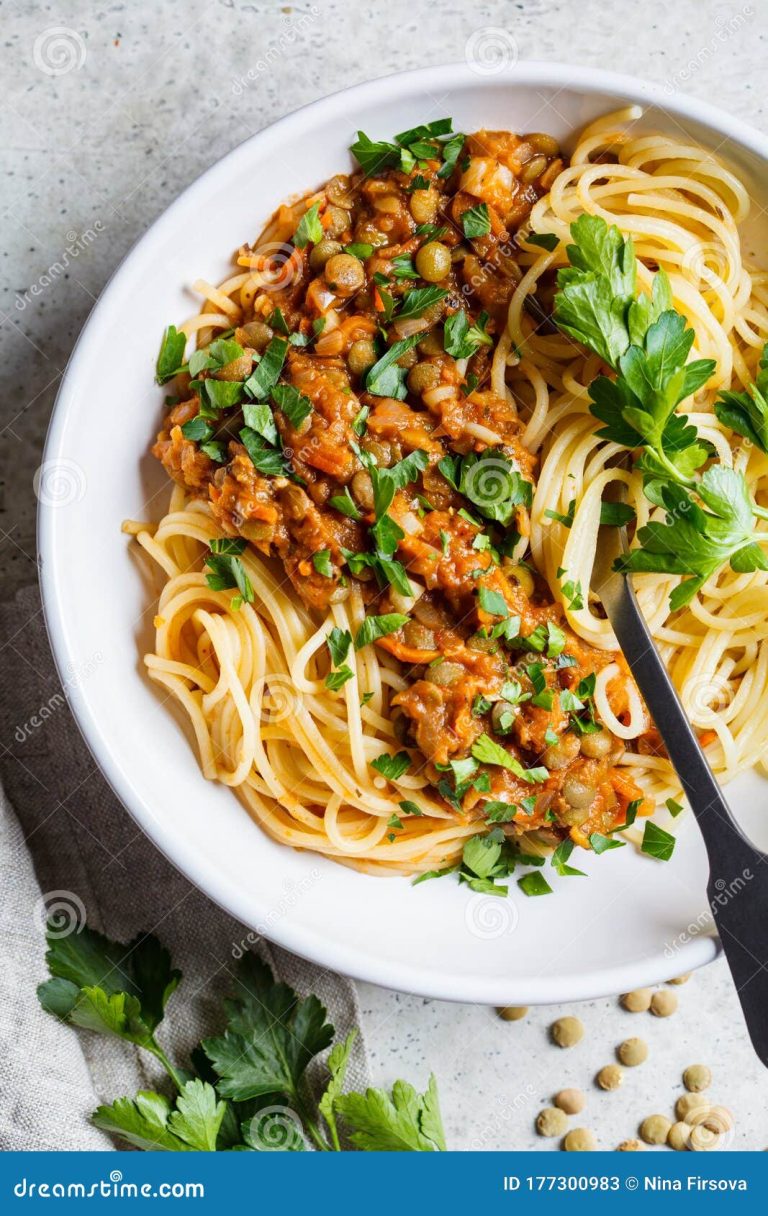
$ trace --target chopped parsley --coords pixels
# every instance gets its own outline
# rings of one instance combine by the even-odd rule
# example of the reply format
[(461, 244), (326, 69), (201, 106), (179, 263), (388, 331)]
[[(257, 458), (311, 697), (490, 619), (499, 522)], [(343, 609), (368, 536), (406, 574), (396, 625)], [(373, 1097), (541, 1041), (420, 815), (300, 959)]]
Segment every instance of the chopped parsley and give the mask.
[(548, 771), (544, 766), (528, 769), (524, 769), (520, 762), (503, 747), (490, 738), (487, 734), (483, 734), (474, 743), (471, 750), (473, 757), (481, 763), (500, 766), (508, 769), (523, 780), (530, 783), (540, 783), (546, 780), (549, 775)]
[(422, 340), (423, 334), (415, 334), (394, 343), (386, 352), (368, 371), (365, 376), (365, 386), (368, 392), (377, 396), (392, 397), (402, 401), (408, 396), (405, 382), (406, 369), (399, 367), (397, 362), (405, 353)]
[(326, 687), (333, 691), (337, 691), (347, 683), (354, 675), (353, 671), (345, 664), (327, 675), (324, 682)]
[(291, 385), (275, 384), (270, 391), (272, 399), (285, 415), (292, 427), (298, 429), (311, 412), (313, 408), (310, 400)]
[(420, 316), (428, 309), (438, 303), (448, 295), (448, 290), (433, 286), (415, 289), (407, 292), (403, 298), (401, 307), (397, 310), (397, 319), (401, 320)]
[(300, 221), (293, 238), (293, 242), (296, 247), (304, 249), (308, 243), (316, 244), (323, 240), (324, 232), (319, 214), (319, 204), (315, 203), (305, 212)]
[(485, 327), (488, 320), (488, 313), (482, 312), (475, 323), (471, 323), (467, 314), (462, 308), (446, 319), (444, 326), (444, 348), (447, 353), (458, 359), (470, 358), (481, 345), (493, 346), (493, 340)]
[(356, 635), (354, 644), (357, 651), (365, 646), (398, 630), (409, 620), (408, 616), (398, 613), (391, 613), (382, 615), (366, 617)]
[(347, 631), (334, 626), (330, 631), (326, 639), (326, 643), (331, 657), (332, 665), (337, 666), (345, 661), (352, 642), (351, 634)]
[(182, 368), (187, 338), (185, 334), (177, 330), (175, 326), (169, 325), (164, 334), (156, 365), (156, 382), (161, 385), (172, 379)]
[(395, 755), (384, 754), (370, 762), (370, 766), (389, 780), (394, 781), (403, 775), (411, 765), (411, 758), (409, 753), (403, 750)]
[[(278, 380), (285, 360), (289, 344), (284, 338), (276, 337), (271, 339), (261, 359), (250, 376), (245, 382), (244, 387), (247, 394), (255, 400), (261, 400), (267, 398)], [(206, 384), (212, 383), (206, 380)]]
[(325, 577), (334, 578), (335, 569), (331, 560), (331, 552), (329, 548), (315, 553), (312, 557), (313, 567), (317, 572)]
[(552, 893), (552, 888), (544, 877), (542, 873), (538, 871), (533, 871), (524, 875), (517, 880), (517, 885), (525, 895), (530, 897), (547, 895)]
[(676, 842), (675, 837), (648, 819), (645, 824), (644, 834), (641, 846), (642, 851), (658, 860), (667, 861), (672, 857)]
[(218, 591), (237, 588), (241, 600), (251, 604), (255, 598), (253, 587), (240, 557), (246, 547), (246, 541), (241, 538), (219, 538), (211, 541), (209, 553), (206, 555), (205, 564), (209, 571), (206, 575), (207, 586)]
[[(524, 479), (500, 449), (487, 448), (483, 453), (470, 453), (463, 456), (452, 454), (439, 459), (437, 468), (450, 485), (476, 506), (485, 518), (503, 525), (508, 525), (518, 506), (531, 507), (533, 495), (533, 485)], [(470, 522), (477, 523), (470, 515)]]
[(329, 499), (329, 505), (342, 514), (356, 521), (360, 521), (362, 516), (357, 506), (352, 498), (348, 487), (344, 487), (343, 494), (334, 496)]
[(501, 593), (482, 586), (478, 588), (478, 597), (480, 608), (488, 614), (504, 618), (508, 618), (510, 614), (508, 606), (504, 597)]
[(485, 236), (490, 232), (491, 226), (488, 206), (484, 201), (465, 211), (461, 216), (461, 220), (464, 234), (467, 239), (471, 239)]

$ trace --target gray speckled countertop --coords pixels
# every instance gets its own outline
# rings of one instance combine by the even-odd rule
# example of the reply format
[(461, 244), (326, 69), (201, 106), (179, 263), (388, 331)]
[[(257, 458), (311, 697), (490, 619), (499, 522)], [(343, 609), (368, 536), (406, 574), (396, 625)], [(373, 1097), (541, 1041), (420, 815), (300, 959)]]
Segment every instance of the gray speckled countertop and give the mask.
[[(630, 2), (595, 0), (444, 0), (438, 7), (423, 0), (319, 0), (294, 6), (236, 0), (138, 0), (134, 3), (4, 1), (0, 6), (3, 34), (0, 98), (3, 240), (0, 313), (3, 370), (2, 584), (5, 595), (35, 578), (33, 477), (61, 371), (90, 308), (114, 267), (145, 228), (202, 170), (248, 136), (290, 110), (344, 86), (402, 69), (460, 59), (472, 32), (492, 25), (512, 30), (521, 57), (609, 67), (646, 77), (717, 103), (761, 128), (768, 125), (764, 100), (768, 0), (746, 4), (696, 0)], [(562, 1010), (533, 1009), (521, 1023), (503, 1023), (492, 1010), (427, 1001), (363, 985), (359, 986), (375, 1073), (382, 1081), (438, 1073), (450, 1145), (456, 1148), (549, 1148), (556, 1144), (533, 1135), (535, 1114), (563, 1084), (583, 1086), (589, 1098), (584, 1115), (572, 1122), (593, 1128), (602, 1147), (613, 1148), (647, 1113), (670, 1113), (683, 1066), (701, 1060), (714, 1068), (713, 1094), (737, 1114), (731, 1146), (759, 1150), (768, 1144), (767, 1077), (751, 1052), (725, 966), (720, 961), (677, 990), (681, 1009), (669, 1021), (625, 1013), (615, 1000), (593, 1001), (577, 1009), (587, 1028), (582, 1044), (566, 1052), (548, 1044), (547, 1026)], [(648, 1039), (649, 1062), (627, 1073), (621, 1089), (603, 1094), (592, 1082), (598, 1068), (612, 1060), (616, 1044), (631, 1033)], [(268, 53), (269, 64), (242, 90), (236, 83)], [(51, 270), (73, 244), (67, 267)], [(79, 240), (90, 229), (98, 239)]]

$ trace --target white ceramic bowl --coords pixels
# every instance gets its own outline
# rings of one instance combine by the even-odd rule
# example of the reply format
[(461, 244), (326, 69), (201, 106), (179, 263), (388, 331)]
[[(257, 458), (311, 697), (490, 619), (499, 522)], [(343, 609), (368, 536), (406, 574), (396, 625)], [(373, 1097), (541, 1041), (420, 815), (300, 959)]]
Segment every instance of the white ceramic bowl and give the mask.
[[(368, 877), (313, 855), (283, 848), (264, 836), (229, 790), (203, 780), (186, 730), (143, 675), (139, 657), (151, 639), (154, 602), (120, 525), (124, 517), (159, 517), (167, 503), (168, 486), (161, 468), (145, 454), (161, 415), (162, 391), (153, 386), (154, 364), (163, 327), (188, 317), (196, 306), (184, 287), (200, 276), (215, 283), (227, 275), (232, 250), (254, 237), (277, 203), (349, 167), (348, 147), (358, 127), (379, 138), (449, 113), (458, 129), (545, 130), (564, 141), (586, 122), (629, 101), (648, 105), (646, 124), (685, 132), (728, 157), (749, 182), (766, 181), (768, 139), (708, 106), (627, 77), (551, 64), (520, 63), (489, 75), (466, 64), (410, 72), (352, 88), (293, 113), (238, 147), (183, 193), (137, 244), (106, 287), (77, 344), (60, 391), (49, 433), (41, 488), (40, 543), (45, 610), (55, 655), (80, 727), (109, 782), (144, 831), (188, 878), (244, 923), (287, 948), (335, 970), (395, 988), (452, 1000), (533, 1004), (590, 998), (658, 981), (704, 964), (718, 953), (706, 915), (704, 850), (692, 819), (683, 823), (676, 854), (668, 865), (639, 856), (630, 848), (580, 861), (590, 878), (552, 880), (557, 892), (548, 898), (526, 898), (512, 882), (509, 900), (473, 895), (450, 878), (413, 887), (405, 879)], [(757, 811), (768, 790), (750, 775), (734, 791), (734, 802)]]

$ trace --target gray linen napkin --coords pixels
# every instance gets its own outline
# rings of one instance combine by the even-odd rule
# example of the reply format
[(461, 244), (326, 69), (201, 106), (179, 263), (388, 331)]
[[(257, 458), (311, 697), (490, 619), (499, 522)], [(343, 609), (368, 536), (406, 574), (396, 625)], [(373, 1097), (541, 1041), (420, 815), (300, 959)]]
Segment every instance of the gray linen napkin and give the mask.
[[(170, 1055), (181, 1062), (202, 1036), (221, 1029), (221, 997), (232, 990), (232, 971), (248, 930), (216, 906), (179, 874), (143, 835), (106, 784), (71, 717), (55, 671), (36, 587), (23, 589), (13, 602), (0, 605), (2, 672), (0, 683), (0, 773), (6, 796), (0, 795), (0, 871), (3, 877), (0, 929), (4, 958), (0, 973), (0, 1149), (110, 1149), (111, 1141), (86, 1120), (96, 1104), (158, 1084), (160, 1077), (153, 1060), (137, 1048), (62, 1026), (40, 1009), (34, 991), (45, 977), (44, 905), (83, 903), (90, 925), (123, 942), (141, 932), (154, 932), (168, 948), (184, 976), (180, 990), (172, 998), (161, 1038)], [(325, 1004), (339, 1037), (360, 1024), (360, 1011), (352, 982), (262, 941), (255, 947), (277, 975), (303, 993), (315, 992)], [(349, 1088), (360, 1089), (369, 1084), (365, 1045), (358, 1035), (348, 1071)]]

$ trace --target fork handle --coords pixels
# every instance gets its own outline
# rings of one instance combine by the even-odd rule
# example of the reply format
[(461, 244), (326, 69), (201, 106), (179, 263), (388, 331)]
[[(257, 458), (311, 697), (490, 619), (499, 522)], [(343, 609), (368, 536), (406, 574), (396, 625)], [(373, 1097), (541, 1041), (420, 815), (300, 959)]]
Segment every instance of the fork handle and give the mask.
[(704, 840), (709, 860), (708, 900), (723, 949), (732, 972), (752, 1042), (763, 1063), (768, 1065), (768, 926), (768, 859), (742, 832), (705, 757), (655, 645), (628, 577), (614, 572), (600, 587), (600, 596), (622, 650), (667, 749)]

